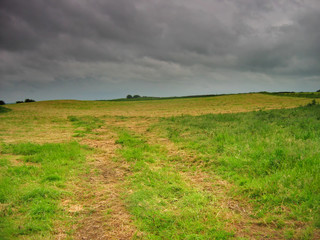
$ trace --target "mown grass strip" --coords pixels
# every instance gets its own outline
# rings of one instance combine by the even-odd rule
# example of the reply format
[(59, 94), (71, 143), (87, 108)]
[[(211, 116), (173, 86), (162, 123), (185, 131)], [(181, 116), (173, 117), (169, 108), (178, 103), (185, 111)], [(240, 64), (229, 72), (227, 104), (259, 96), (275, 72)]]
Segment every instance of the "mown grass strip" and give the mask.
[(320, 228), (320, 147), (320, 105), (309, 104), (311, 105), (294, 109), (251, 112), (247, 113), (192, 116), (171, 117), (162, 120), (159, 127), (166, 132), (168, 137), (182, 148), (196, 152), (198, 164), (206, 171), (212, 171), (237, 184), (238, 188), (237, 193), (247, 197), (255, 203), (261, 218), (265, 213), (283, 214), (289, 219), (305, 221), (311, 221), (316, 228)]
[(68, 181), (75, 177), (85, 169), (85, 154), (87, 150), (83, 149), (79, 144), (75, 142), (60, 144), (44, 144), (42, 145), (30, 143), (8, 144), (2, 144), (0, 150), (2, 155), (0, 159), (0, 201), (1, 205), (0, 228), (0, 239), (35, 238), (50, 238), (56, 220), (62, 220), (65, 213), (59, 206), (60, 199), (67, 194), (71, 194), (66, 187)]
[(227, 239), (234, 234), (223, 230), (223, 224), (217, 216), (217, 211), (213, 206), (215, 199), (210, 195), (204, 192), (192, 188), (184, 182), (177, 171), (169, 166), (166, 162), (167, 159), (166, 152), (158, 146), (153, 146), (148, 144), (140, 137), (134, 135), (122, 130), (119, 134), (119, 140), (116, 142), (123, 146), (119, 151), (120, 155), (127, 161), (131, 163), (133, 174), (127, 181), (127, 192), (125, 195), (129, 210), (135, 217), (139, 230), (143, 232), (142, 239)]

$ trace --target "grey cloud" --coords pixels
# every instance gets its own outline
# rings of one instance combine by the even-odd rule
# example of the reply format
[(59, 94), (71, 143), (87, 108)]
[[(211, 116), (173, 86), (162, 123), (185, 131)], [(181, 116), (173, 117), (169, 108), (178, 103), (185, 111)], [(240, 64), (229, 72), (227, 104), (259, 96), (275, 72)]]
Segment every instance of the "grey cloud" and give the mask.
[[(315, 86), (320, 75), (320, 31), (319, 27), (320, 17), (320, 3), (316, 0), (272, 0), (268, 1), (260, 0), (179, 0), (171, 1), (149, 0), (55, 0), (42, 1), (38, 0), (21, 1), (14, 0), (1, 0), (0, 5), (0, 77), (1, 85), (0, 94), (5, 94), (14, 87), (20, 88), (37, 84), (37, 91), (49, 91), (49, 84), (56, 84), (58, 88), (79, 81), (89, 88), (93, 86), (100, 90), (104, 86), (113, 86), (112, 96), (122, 93), (121, 88), (126, 89), (138, 83), (141, 88), (151, 86), (168, 85), (183, 88), (187, 90), (193, 81), (198, 84), (195, 88), (198, 94), (211, 88), (228, 91), (227, 87), (240, 84), (240, 80), (246, 83), (249, 91), (253, 85), (263, 88), (272, 82), (275, 91), (277, 85), (282, 86), (299, 75), (300, 87)], [(252, 84), (254, 76), (264, 80)], [(298, 86), (299, 80), (292, 80), (293, 86)], [(171, 89), (164, 86), (163, 95)], [(230, 79), (240, 75), (239, 79)]]

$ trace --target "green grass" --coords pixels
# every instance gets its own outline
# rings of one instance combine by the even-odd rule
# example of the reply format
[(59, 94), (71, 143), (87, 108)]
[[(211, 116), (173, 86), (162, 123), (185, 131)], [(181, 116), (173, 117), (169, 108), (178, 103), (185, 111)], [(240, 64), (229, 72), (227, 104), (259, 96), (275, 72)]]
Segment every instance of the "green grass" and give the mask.
[(120, 155), (127, 161), (131, 163), (131, 169), (133, 173), (127, 181), (127, 192), (125, 195), (130, 213), (135, 217), (136, 223), (139, 229), (143, 234), (141, 239), (227, 239), (233, 235), (223, 229), (223, 221), (217, 217), (217, 211), (213, 206), (215, 199), (209, 194), (191, 187), (186, 184), (174, 168), (170, 167), (167, 161), (166, 152), (158, 146), (149, 145), (140, 137), (121, 130), (119, 136), (117, 143), (123, 145), (119, 151)]
[(263, 111), (246, 113), (193, 116), (185, 116), (165, 118), (160, 123), (161, 129), (165, 130), (168, 137), (182, 148), (196, 152), (197, 158), (197, 163), (201, 165), (204, 170), (216, 173), (233, 182), (237, 185), (236, 193), (245, 196), (254, 202), (261, 215), (268, 212), (275, 214), (285, 214), (286, 218), (313, 222), (315, 227), (319, 227), (320, 195), (320, 105), (310, 105), (294, 109)]
[(0, 229), (0, 239), (14, 239), (26, 237), (31, 238), (49, 238), (54, 226), (55, 221), (63, 218), (64, 212), (59, 206), (60, 199), (67, 194), (66, 187), (67, 182), (78, 174), (84, 169), (85, 155), (85, 151), (78, 143), (72, 142), (63, 144), (44, 144), (42, 145), (29, 143), (11, 144), (2, 144), (0, 149), (2, 155), (0, 159), (0, 200), (1, 206)]
[(70, 116), (69, 115), (68, 120), (71, 121), (74, 126), (77, 130), (75, 130), (75, 134), (72, 136), (78, 137), (82, 137), (89, 133), (92, 133), (92, 130), (102, 127), (103, 121), (96, 117), (92, 116)]

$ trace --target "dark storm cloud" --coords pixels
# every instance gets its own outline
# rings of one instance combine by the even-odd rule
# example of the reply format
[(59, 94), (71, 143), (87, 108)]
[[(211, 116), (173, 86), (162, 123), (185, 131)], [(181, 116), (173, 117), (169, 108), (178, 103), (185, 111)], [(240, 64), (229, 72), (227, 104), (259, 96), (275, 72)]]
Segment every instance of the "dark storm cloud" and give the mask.
[[(26, 1), (12, 0), (1, 0), (0, 5), (0, 93), (14, 99), (13, 89), (21, 88), (26, 89), (36, 89), (39, 93), (51, 91), (47, 87), (56, 84), (55, 89), (60, 89), (68, 98), (68, 93), (63, 86), (71, 83), (80, 82), (92, 92), (105, 88), (115, 93), (109, 97), (116, 97), (124, 93), (118, 89), (140, 88), (148, 94), (158, 95), (152, 86), (161, 86), (161, 95), (179, 94), (187, 94), (200, 93), (214, 89), (221, 92), (249, 91), (256, 90), (283, 90), (283, 86), (299, 89), (307, 86), (314, 87), (320, 82), (320, 3), (316, 0), (198, 0), (172, 0), (168, 1), (150, 0), (33, 0)], [(79, 93), (79, 98), (102, 98), (106, 96), (85, 95), (83, 86)]]

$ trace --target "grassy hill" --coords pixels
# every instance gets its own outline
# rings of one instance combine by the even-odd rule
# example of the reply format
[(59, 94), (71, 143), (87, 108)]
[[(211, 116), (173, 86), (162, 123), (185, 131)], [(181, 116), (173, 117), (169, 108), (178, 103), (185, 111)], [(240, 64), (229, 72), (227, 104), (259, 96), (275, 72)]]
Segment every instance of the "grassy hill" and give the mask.
[(48, 101), (8, 105), (0, 114), (1, 123), (0, 128), (0, 203), (1, 208), (0, 239), (50, 239), (55, 238), (72, 239), (245, 239), (316, 239), (320, 237), (320, 184), (319, 120), (320, 108), (317, 102), (311, 104), (310, 98), (261, 94), (239, 94), (233, 95), (134, 101), (80, 101), (70, 100)]

